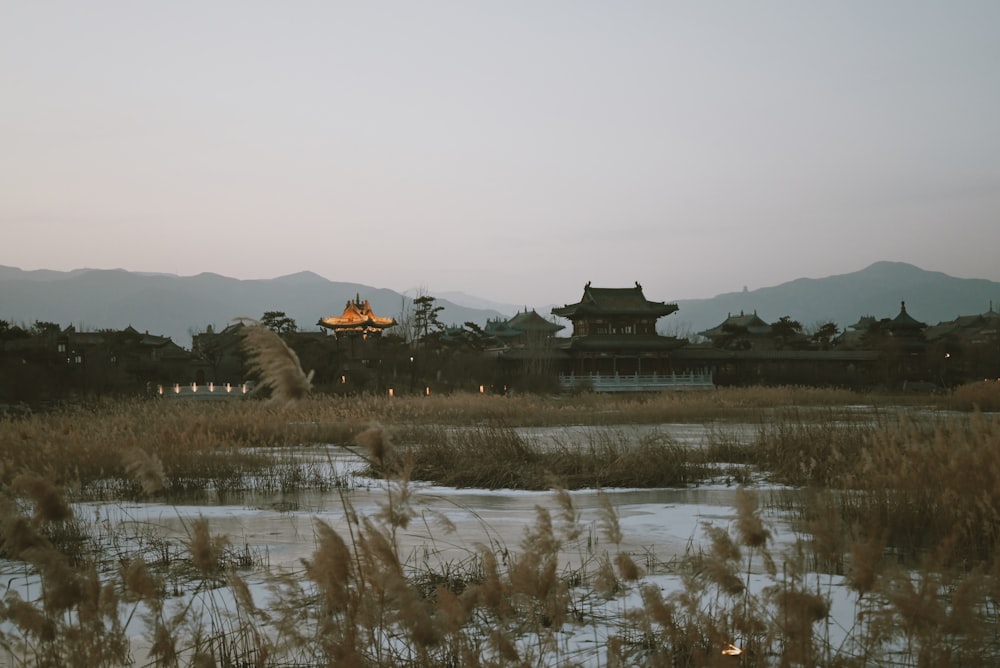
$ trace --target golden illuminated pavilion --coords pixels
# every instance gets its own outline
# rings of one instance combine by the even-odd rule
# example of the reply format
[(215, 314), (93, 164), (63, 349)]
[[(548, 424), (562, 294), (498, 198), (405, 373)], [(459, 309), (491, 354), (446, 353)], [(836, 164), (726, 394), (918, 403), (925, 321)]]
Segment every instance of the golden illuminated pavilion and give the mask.
[(345, 335), (360, 335), (363, 339), (370, 335), (380, 335), (383, 330), (396, 325), (395, 319), (391, 318), (381, 317), (374, 314), (368, 299), (362, 302), (357, 294), (355, 300), (347, 302), (342, 315), (323, 318), (318, 321), (318, 325), (334, 331), (337, 336)]

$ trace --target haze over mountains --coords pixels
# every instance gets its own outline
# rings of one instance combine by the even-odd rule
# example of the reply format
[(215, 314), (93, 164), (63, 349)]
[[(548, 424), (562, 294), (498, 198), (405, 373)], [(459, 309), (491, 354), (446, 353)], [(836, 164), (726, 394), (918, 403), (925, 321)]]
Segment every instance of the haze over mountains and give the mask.
[[(185, 277), (169, 274), (148, 274), (120, 270), (28, 271), (0, 265), (0, 319), (27, 326), (39, 319), (85, 330), (132, 327), (171, 338), (182, 347), (191, 347), (191, 334), (204, 331), (209, 324), (219, 330), (238, 316), (258, 318), (267, 310), (283, 311), (296, 320), (301, 330), (315, 330), (319, 318), (341, 313), (346, 303), (357, 296), (370, 301), (376, 313), (397, 318), (408, 308), (413, 296), (361, 284), (330, 281), (309, 271), (267, 280), (240, 280), (209, 273)], [(961, 279), (898, 262), (878, 262), (860, 271), (821, 278), (800, 278), (772, 287), (719, 295), (710, 299), (676, 300), (667, 295), (646, 294), (647, 299), (677, 303), (680, 311), (660, 320), (660, 331), (685, 337), (717, 325), (731, 313), (756, 311), (768, 323), (786, 315), (808, 327), (831, 320), (843, 329), (863, 316), (894, 317), (905, 299), (909, 314), (929, 325), (967, 315), (1000, 309), (1000, 283), (983, 279)], [(483, 326), (488, 318), (509, 317), (527, 306), (550, 318), (551, 305), (532, 304), (527, 294), (523, 304), (498, 304), (458, 292), (430, 292), (444, 309), (439, 315), (443, 323), (460, 325), (468, 320)], [(582, 294), (567, 294), (564, 303), (575, 303)]]

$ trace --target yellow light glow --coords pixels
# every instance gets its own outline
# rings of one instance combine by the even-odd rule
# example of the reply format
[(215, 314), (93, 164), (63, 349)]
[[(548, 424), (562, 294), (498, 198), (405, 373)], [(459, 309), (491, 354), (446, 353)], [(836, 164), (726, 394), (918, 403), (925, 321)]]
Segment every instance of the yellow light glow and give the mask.
[(743, 653), (742, 649), (741, 649), (730, 643), (727, 643), (726, 647), (722, 651), (722, 655), (733, 656), (738, 656)]

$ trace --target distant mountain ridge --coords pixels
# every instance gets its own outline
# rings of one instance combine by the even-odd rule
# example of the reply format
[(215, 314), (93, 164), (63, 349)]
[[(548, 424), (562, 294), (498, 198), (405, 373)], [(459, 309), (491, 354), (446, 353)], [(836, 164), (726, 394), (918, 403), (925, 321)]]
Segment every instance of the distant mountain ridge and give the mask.
[[(346, 303), (357, 296), (370, 301), (376, 313), (396, 318), (412, 302), (410, 295), (356, 283), (334, 282), (308, 270), (271, 279), (241, 280), (210, 273), (187, 277), (116, 270), (81, 269), (65, 272), (46, 270), (27, 271), (0, 265), (0, 319), (29, 325), (37, 320), (93, 329), (133, 327), (169, 337), (181, 346), (190, 347), (192, 333), (202, 332), (209, 325), (220, 329), (237, 317), (259, 318), (266, 310), (285, 311), (304, 330), (315, 330), (319, 318), (341, 313)], [(843, 330), (863, 316), (894, 317), (905, 300), (909, 314), (929, 325), (987, 311), (991, 304), (1000, 311), (1000, 283), (982, 279), (962, 279), (899, 262), (881, 261), (855, 272), (819, 278), (799, 278), (776, 286), (718, 295), (708, 299), (676, 300), (680, 311), (660, 320), (660, 331), (686, 337), (720, 324), (730, 313), (755, 312), (768, 323), (786, 315), (808, 328), (831, 320)], [(461, 293), (431, 293), (444, 308), (439, 317), (443, 323), (459, 325), (469, 320), (483, 326), (489, 318), (508, 318), (529, 306), (504, 305)], [(551, 307), (535, 307), (539, 314), (549, 319)], [(662, 295), (646, 294), (649, 299), (663, 301)]]
[(786, 315), (808, 328), (827, 322), (834, 322), (843, 330), (868, 314), (877, 318), (896, 317), (904, 300), (909, 315), (929, 325), (952, 320), (961, 315), (972, 315), (986, 312), (992, 303), (994, 310), (1000, 309), (1000, 283), (983, 279), (965, 279), (927, 270), (902, 262), (880, 261), (856, 272), (820, 278), (799, 278), (776, 286), (741, 292), (725, 293), (707, 299), (679, 300), (677, 313), (661, 321), (661, 327), (683, 336), (699, 332), (719, 324), (730, 314), (755, 312), (764, 320), (771, 323)]
[[(356, 283), (334, 282), (311, 272), (301, 272), (272, 279), (241, 280), (210, 273), (186, 277), (168, 274), (146, 274), (121, 270), (26, 271), (0, 265), (0, 319), (29, 325), (37, 320), (90, 330), (132, 326), (141, 331), (170, 337), (179, 345), (190, 349), (192, 333), (202, 332), (210, 325), (219, 330), (238, 317), (259, 318), (266, 311), (284, 311), (304, 331), (316, 330), (319, 318), (341, 313), (348, 301), (358, 298), (369, 301), (377, 314), (397, 318), (413, 303), (410, 298), (394, 291)], [(470, 320), (484, 326), (487, 319), (514, 315), (487, 309), (473, 309), (438, 299), (440, 322), (460, 324)]]

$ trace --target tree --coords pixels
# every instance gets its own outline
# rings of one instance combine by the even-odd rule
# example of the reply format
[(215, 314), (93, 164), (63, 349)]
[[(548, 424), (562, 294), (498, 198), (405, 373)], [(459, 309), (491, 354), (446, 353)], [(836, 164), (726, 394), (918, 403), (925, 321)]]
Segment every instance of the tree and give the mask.
[(833, 339), (839, 334), (839, 328), (834, 322), (827, 322), (818, 327), (811, 337), (813, 343), (821, 350), (829, 350), (832, 344)]
[(792, 319), (788, 316), (781, 316), (779, 320), (771, 325), (771, 336), (775, 339), (777, 348), (781, 349), (802, 338), (802, 325), (797, 321)]
[(746, 326), (737, 324), (724, 324), (722, 327), (722, 334), (713, 338), (713, 345), (719, 348), (733, 350), (747, 350), (751, 348), (751, 344), (749, 340), (749, 333)]
[(298, 328), (294, 319), (287, 316), (285, 312), (281, 311), (266, 311), (260, 319), (260, 324), (270, 329), (279, 334), (296, 332)]
[(395, 331), (407, 344), (414, 342), (417, 337), (414, 330), (413, 315), (413, 302), (402, 295), (401, 300), (400, 311), (395, 319), (397, 324)]
[(462, 337), (465, 344), (474, 351), (482, 351), (488, 346), (492, 337), (488, 334), (475, 322), (468, 321), (463, 324)]
[(7, 341), (11, 341), (30, 337), (30, 333), (19, 326), (13, 325), (9, 322), (5, 320), (0, 320), (0, 350), (5, 350)]
[(61, 326), (57, 323), (45, 321), (40, 321), (36, 320), (31, 327), (30, 331), (33, 336), (54, 336), (60, 334), (62, 330)]
[(438, 315), (444, 307), (435, 305), (436, 299), (429, 295), (421, 295), (413, 300), (414, 307), (413, 322), (417, 340), (425, 345), (443, 334), (445, 327), (439, 320)]

